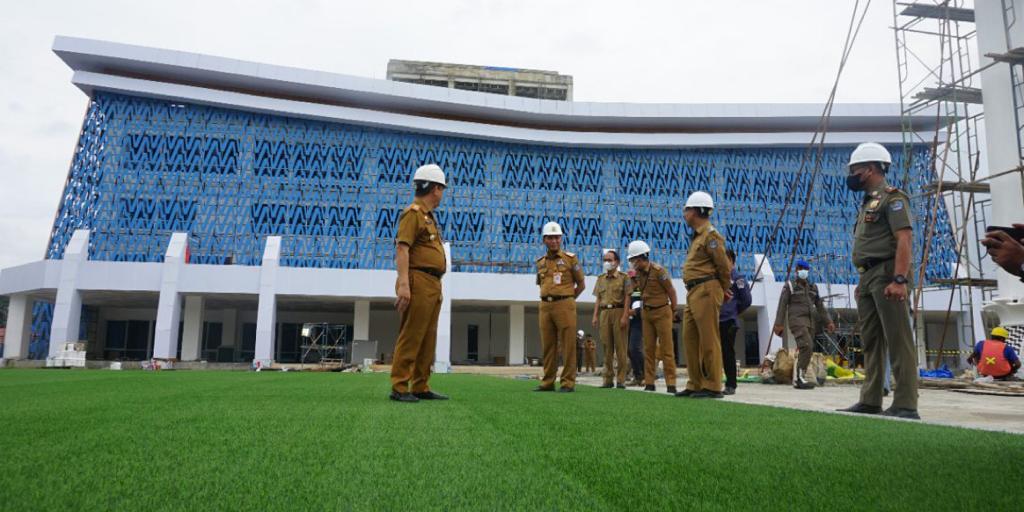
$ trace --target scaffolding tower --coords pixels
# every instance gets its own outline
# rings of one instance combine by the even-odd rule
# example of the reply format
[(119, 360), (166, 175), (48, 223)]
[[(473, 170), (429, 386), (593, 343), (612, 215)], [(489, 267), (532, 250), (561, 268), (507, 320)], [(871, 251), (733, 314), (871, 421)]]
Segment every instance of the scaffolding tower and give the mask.
[[(989, 185), (978, 178), (982, 150), (979, 143), (979, 123), (983, 121), (982, 94), (979, 74), (985, 67), (979, 66), (975, 58), (977, 47), (973, 5), (963, 0), (935, 0), (910, 3), (893, 1), (893, 21), (898, 69), (905, 170), (904, 183), (908, 183), (912, 145), (924, 143), (931, 145), (929, 166), (933, 180), (920, 190), (910, 190), (912, 196), (926, 200), (930, 214), (923, 222), (926, 227), (924, 252), (921, 267), (913, 269), (918, 285), (913, 296), (915, 328), (920, 346), (924, 347), (925, 327), (921, 304), (925, 290), (949, 290), (950, 297), (939, 347), (923, 357), (934, 356), (933, 366), (959, 367), (974, 342), (974, 317), (984, 301), (990, 300), (997, 285), (990, 266), (986, 264), (986, 253), (979, 243), (984, 233), (991, 202)], [(951, 242), (959, 259), (947, 278), (924, 280), (924, 268), (930, 248)], [(912, 126), (913, 115), (934, 115), (937, 121), (935, 131), (927, 137)], [(958, 301), (960, 316), (954, 322), (958, 327), (958, 347), (945, 346), (946, 330)], [(940, 212), (943, 207), (948, 212), (954, 240), (935, 240), (936, 222), (946, 222)]]

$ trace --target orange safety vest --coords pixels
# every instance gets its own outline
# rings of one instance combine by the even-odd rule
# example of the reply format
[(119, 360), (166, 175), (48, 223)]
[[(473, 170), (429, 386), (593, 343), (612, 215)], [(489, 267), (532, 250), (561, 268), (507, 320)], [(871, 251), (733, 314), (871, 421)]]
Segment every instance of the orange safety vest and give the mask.
[(1003, 377), (1009, 374), (1012, 368), (1004, 353), (1007, 344), (994, 340), (984, 340), (982, 350), (981, 357), (978, 363), (978, 369), (980, 374), (986, 376), (999, 377)]

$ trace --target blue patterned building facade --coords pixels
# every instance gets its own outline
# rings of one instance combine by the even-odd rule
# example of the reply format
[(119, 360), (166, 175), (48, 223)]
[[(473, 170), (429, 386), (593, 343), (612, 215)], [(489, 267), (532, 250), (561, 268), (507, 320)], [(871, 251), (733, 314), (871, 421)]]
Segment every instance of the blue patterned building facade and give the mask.
[[(784, 262), (795, 244), (797, 256), (815, 260), (815, 280), (831, 283), (856, 283), (856, 272), (848, 258), (858, 197), (845, 188), (846, 161), (852, 147), (828, 145), (820, 156), (821, 171), (813, 183), (814, 153), (801, 165), (807, 149), (790, 147), (748, 147), (696, 149), (610, 149), (521, 144), (373, 128), (101, 92), (91, 97), (47, 251), (47, 258), (60, 258), (74, 229), (90, 228), (90, 260), (160, 262), (171, 232), (189, 232), (192, 263), (258, 265), (266, 236), (283, 236), (282, 266), (342, 269), (391, 269), (397, 216), (409, 201), (411, 172), (422, 163), (438, 163), (448, 173), (450, 186), (438, 219), (451, 245), (454, 272), (528, 273), (539, 248), (539, 228), (550, 219), (562, 223), (566, 247), (581, 254), (588, 275), (599, 274), (601, 248), (622, 247), (640, 238), (652, 244), (655, 258), (679, 277), (690, 239), (682, 215), (683, 198), (697, 189), (710, 192), (719, 206), (712, 220), (739, 255), (738, 268), (748, 276), (754, 272), (754, 254), (769, 254)], [(889, 147), (895, 158), (890, 183), (913, 192), (932, 180), (927, 146), (920, 145), (906, 155), (899, 147)], [(928, 279), (948, 277), (956, 260), (944, 205), (940, 205), (926, 269)], [(32, 327), (39, 354), (45, 353), (49, 305), (37, 303)], [(914, 198), (916, 218), (925, 219), (935, 207), (928, 199)], [(916, 248), (924, 245), (924, 233), (918, 230)]]

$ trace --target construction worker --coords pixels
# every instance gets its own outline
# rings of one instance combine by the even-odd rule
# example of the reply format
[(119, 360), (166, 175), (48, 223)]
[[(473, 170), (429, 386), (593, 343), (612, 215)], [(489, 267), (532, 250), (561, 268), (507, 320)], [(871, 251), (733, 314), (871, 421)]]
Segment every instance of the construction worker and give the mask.
[(896, 385), (893, 391), (894, 398), (891, 407), (883, 412), (888, 416), (910, 419), (920, 419), (917, 409), (918, 395), (917, 353), (914, 342), (907, 299), (909, 292), (913, 234), (910, 198), (904, 192), (887, 184), (886, 175), (891, 165), (891, 155), (878, 143), (863, 143), (852, 152), (848, 165), (847, 185), (851, 190), (864, 192), (854, 232), (852, 260), (860, 275), (856, 294), (860, 329), (864, 355), (866, 379), (861, 389), (859, 402), (841, 411), (865, 414), (881, 414), (882, 409), (886, 354), (888, 350)]
[(816, 384), (805, 375), (810, 364), (814, 345), (814, 338), (819, 320), (824, 323), (829, 333), (835, 332), (835, 326), (823, 302), (817, 285), (810, 281), (810, 263), (800, 258), (796, 263), (796, 279), (785, 284), (781, 293), (773, 331), (777, 336), (783, 336), (784, 326), (788, 320), (789, 328), (795, 339), (799, 352), (796, 368), (797, 374), (793, 386), (798, 389), (813, 389)]
[(724, 237), (712, 225), (709, 219), (715, 205), (709, 193), (698, 191), (690, 195), (684, 207), (684, 219), (693, 231), (686, 262), (683, 268), (683, 279), (687, 289), (687, 302), (683, 314), (683, 341), (689, 379), (686, 388), (675, 396), (698, 398), (723, 398), (721, 342), (719, 328), (720, 308), (724, 302), (732, 299), (731, 283), (732, 265), (727, 256)]
[(983, 376), (989, 376), (995, 379), (1010, 379), (1021, 367), (1021, 362), (1014, 348), (1005, 342), (1009, 337), (1009, 332), (1004, 328), (1000, 326), (994, 328), (990, 334), (991, 339), (985, 340), (977, 343), (972, 354), (968, 360), (971, 364), (977, 365), (978, 373)]
[(650, 248), (646, 242), (639, 240), (631, 242), (628, 247), (628, 261), (637, 274), (632, 284), (641, 292), (642, 311), (641, 315), (644, 350), (644, 391), (656, 391), (655, 381), (658, 360), (662, 362), (667, 393), (676, 393), (676, 368), (673, 344), (673, 319), (677, 304), (677, 295), (667, 269), (649, 260)]
[(557, 371), (559, 351), (563, 357), (563, 367), (558, 392), (574, 392), (577, 369), (575, 334), (577, 327), (576, 298), (585, 290), (584, 276), (581, 263), (575, 254), (563, 251), (561, 246), (563, 233), (559, 223), (549, 221), (541, 230), (547, 253), (536, 260), (536, 282), (540, 290), (539, 321), (544, 371), (541, 383), (534, 391), (555, 391), (554, 382)]
[[(644, 378), (644, 350), (642, 328), (642, 295), (640, 290), (634, 288), (629, 296), (629, 342), (628, 353), (633, 375), (633, 380), (627, 385), (634, 386), (642, 386)], [(635, 276), (630, 276), (631, 280)]]
[(726, 382), (723, 394), (728, 395), (735, 394), (737, 383), (737, 365), (735, 351), (736, 336), (739, 328), (739, 316), (753, 303), (749, 284), (735, 268), (736, 255), (733, 250), (727, 249), (726, 253), (733, 267), (731, 273), (731, 286), (732, 298), (721, 305), (719, 320), (719, 330), (721, 338), (721, 347), (723, 366), (726, 377)]
[(422, 400), (448, 400), (447, 396), (431, 391), (428, 382), (435, 357), (437, 328), (442, 299), (441, 280), (447, 269), (447, 262), (442, 242), (442, 237), (433, 212), (441, 203), (446, 186), (445, 173), (436, 164), (427, 164), (418, 168), (413, 176), (415, 201), (401, 213), (396, 238), (396, 266), (398, 274), (396, 285), (396, 307), (400, 315), (400, 331), (395, 345), (391, 373), (391, 400), (410, 403)]
[(596, 343), (592, 335), (587, 334), (585, 340), (584, 346), (585, 366), (585, 371), (592, 374), (596, 371)]
[[(603, 267), (605, 272), (599, 276), (593, 293), (596, 298), (592, 324), (598, 329), (604, 352), (604, 368), (602, 388), (625, 388), (627, 357), (627, 332), (629, 324), (629, 296), (631, 292), (631, 282), (627, 275), (619, 270), (620, 262), (617, 250), (609, 249), (603, 254)], [(614, 365), (617, 360), (617, 371)]]

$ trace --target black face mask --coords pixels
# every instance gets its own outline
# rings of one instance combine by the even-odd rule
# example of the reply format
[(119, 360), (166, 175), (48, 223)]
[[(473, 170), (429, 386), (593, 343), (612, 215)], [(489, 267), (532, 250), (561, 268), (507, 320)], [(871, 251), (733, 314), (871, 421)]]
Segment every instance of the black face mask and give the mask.
[(860, 191), (864, 190), (865, 186), (859, 174), (849, 174), (846, 178), (846, 184), (848, 188), (852, 191)]

